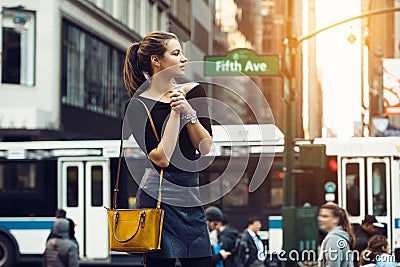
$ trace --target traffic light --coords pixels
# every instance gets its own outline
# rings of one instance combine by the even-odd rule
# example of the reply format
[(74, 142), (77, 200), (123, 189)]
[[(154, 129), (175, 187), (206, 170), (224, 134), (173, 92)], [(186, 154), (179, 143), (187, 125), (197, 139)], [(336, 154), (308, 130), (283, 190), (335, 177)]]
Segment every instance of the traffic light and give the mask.
[(325, 145), (321, 144), (305, 144), (303, 145), (299, 145), (299, 167), (300, 169), (305, 168), (319, 168), (323, 169), (326, 168), (327, 164), (326, 153), (326, 149)]

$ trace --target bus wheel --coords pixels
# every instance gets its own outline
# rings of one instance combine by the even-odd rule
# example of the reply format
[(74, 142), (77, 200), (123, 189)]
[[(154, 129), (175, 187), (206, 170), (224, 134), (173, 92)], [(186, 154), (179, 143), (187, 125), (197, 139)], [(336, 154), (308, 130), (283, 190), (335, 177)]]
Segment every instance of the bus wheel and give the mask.
[(15, 249), (12, 243), (8, 238), (3, 235), (0, 235), (0, 267), (9, 267), (14, 266), (15, 262)]

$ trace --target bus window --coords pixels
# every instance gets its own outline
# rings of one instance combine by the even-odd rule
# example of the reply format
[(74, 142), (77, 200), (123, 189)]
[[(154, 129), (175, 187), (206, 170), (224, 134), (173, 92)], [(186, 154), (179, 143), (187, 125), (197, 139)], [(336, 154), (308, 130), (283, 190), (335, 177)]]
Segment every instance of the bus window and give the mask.
[(103, 204), (103, 167), (101, 166), (92, 166), (91, 169), (91, 191), (92, 189), (91, 196), (91, 205), (94, 206), (102, 206)]
[(0, 162), (0, 203), (4, 203), (0, 207), (0, 217), (21, 217), (46, 216), (50, 217), (54, 216), (54, 211), (57, 207), (57, 192), (56, 188), (57, 182), (57, 166), (56, 161), (11, 161)]
[(359, 164), (357, 163), (349, 163), (347, 164), (346, 165), (346, 203), (347, 207), (346, 208), (348, 212), (351, 216), (359, 216), (360, 214), (360, 185), (359, 168)]
[(71, 166), (67, 167), (67, 206), (70, 207), (77, 207), (78, 205), (78, 167), (76, 166)]
[(383, 216), (387, 215), (387, 211), (386, 209), (387, 205), (386, 192), (386, 164), (382, 162), (380, 163), (373, 163), (372, 166), (372, 181), (373, 203), (373, 214), (376, 216)]
[(31, 192), (35, 190), (36, 186), (36, 166), (33, 164), (17, 164), (13, 165), (9, 164), (6, 169), (4, 165), (0, 165), (0, 191), (2, 192), (9, 193), (14, 192), (18, 193), (25, 192)]

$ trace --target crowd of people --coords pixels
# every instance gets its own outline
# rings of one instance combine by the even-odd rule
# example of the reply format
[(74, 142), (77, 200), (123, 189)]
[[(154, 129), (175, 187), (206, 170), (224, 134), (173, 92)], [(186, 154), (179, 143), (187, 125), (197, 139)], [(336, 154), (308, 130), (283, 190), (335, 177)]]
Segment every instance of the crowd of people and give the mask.
[(258, 234), (262, 226), (261, 220), (258, 217), (254, 216), (249, 217), (247, 221), (247, 228), (242, 232), (241, 232), (229, 225), (229, 221), (226, 215), (218, 207), (210, 206), (205, 210), (206, 218), (210, 235), (210, 242), (212, 253), (212, 266), (221, 267), (258, 267), (265, 266), (264, 264), (266, 257), (266, 246)]
[[(318, 262), (314, 263), (321, 267), (356, 267), (360, 266), (377, 267), (396, 267), (394, 257), (390, 255), (390, 247), (386, 237), (383, 234), (384, 225), (378, 222), (374, 216), (370, 215), (366, 215), (360, 226), (356, 227), (350, 223), (347, 211), (334, 203), (326, 203), (319, 208), (318, 222), (320, 229), (325, 236), (320, 245)], [(212, 206), (205, 210), (207, 222), (209, 228), (211, 245), (213, 253), (212, 260), (212, 266), (221, 267), (256, 267), (267, 266), (267, 247), (258, 235), (262, 225), (262, 221), (256, 217), (249, 217), (247, 223), (247, 227), (242, 233), (230, 226), (226, 216), (219, 208)]]
[(350, 223), (347, 211), (340, 207), (334, 203), (326, 203), (320, 207), (319, 214), (319, 225), (320, 229), (325, 230), (327, 234), (322, 243), (320, 249), (319, 266), (340, 267), (365, 266), (388, 267), (396, 267), (394, 259), (390, 254), (390, 247), (386, 237), (380, 233), (384, 226), (383, 224), (379, 223), (373, 215), (366, 215), (360, 226), (354, 229)]

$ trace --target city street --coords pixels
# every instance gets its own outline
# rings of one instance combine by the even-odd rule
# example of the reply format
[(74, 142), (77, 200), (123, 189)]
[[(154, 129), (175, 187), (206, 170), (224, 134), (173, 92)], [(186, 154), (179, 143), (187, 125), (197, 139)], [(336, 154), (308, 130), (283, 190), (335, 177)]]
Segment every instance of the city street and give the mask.
[[(340, 265), (327, 262), (326, 251), (366, 253), (378, 257), (372, 246), (400, 261), (400, 0), (342, 0), (328, 1), (306, 0), (66, 0), (1, 0), (0, 8), (0, 267), (44, 267), (43, 256), (46, 250), (46, 266), (56, 261), (71, 265), (79, 260), (80, 266), (144, 266), (143, 254), (124, 251), (150, 251), (150, 256), (176, 258), (192, 263), (194, 257), (207, 256), (211, 245), (215, 256), (221, 255), (224, 266), (232, 266), (230, 260), (252, 265), (271, 255), (266, 266), (273, 267), (285, 261), (310, 267), (311, 261), (290, 254), (312, 252), (327, 266)], [(211, 220), (204, 211), (213, 206), (218, 208), (218, 221)], [(360, 266), (379, 262), (376, 257), (369, 262), (359, 261)], [(157, 217), (143, 207), (157, 209)], [(126, 219), (121, 210), (130, 210)]]

